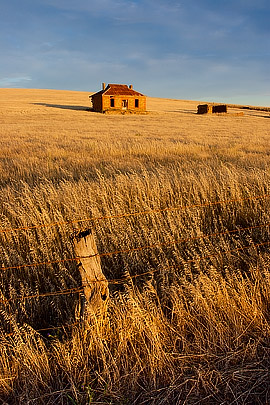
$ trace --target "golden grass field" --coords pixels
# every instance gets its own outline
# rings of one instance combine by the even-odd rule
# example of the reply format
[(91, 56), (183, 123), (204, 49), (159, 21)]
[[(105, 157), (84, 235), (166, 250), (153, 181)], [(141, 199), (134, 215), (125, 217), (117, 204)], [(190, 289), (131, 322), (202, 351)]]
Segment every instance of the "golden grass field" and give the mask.
[[(182, 404), (269, 404), (270, 331), (269, 238), (270, 214), (270, 117), (268, 111), (240, 110), (230, 108), (227, 115), (196, 115), (198, 101), (147, 98), (148, 113), (144, 115), (103, 115), (89, 111), (88, 93), (67, 91), (0, 89), (0, 267), (0, 401), (4, 404)], [(88, 328), (78, 322), (76, 311), (79, 293), (57, 294), (81, 286), (75, 261), (63, 261), (74, 257), (73, 233), (88, 228), (94, 229), (103, 271), (108, 280), (123, 279), (119, 284), (110, 283), (110, 296), (107, 315), (94, 318)]]

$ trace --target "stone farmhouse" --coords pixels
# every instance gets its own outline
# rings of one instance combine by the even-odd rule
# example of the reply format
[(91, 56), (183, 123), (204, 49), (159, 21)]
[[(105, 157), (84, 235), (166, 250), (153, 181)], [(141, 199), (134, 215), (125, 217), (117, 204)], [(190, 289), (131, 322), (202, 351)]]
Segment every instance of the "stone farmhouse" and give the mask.
[(146, 96), (134, 90), (132, 85), (127, 86), (123, 84), (108, 84), (102, 83), (102, 90), (89, 96), (90, 100), (92, 104), (93, 111), (97, 112), (106, 113), (142, 113), (146, 111)]

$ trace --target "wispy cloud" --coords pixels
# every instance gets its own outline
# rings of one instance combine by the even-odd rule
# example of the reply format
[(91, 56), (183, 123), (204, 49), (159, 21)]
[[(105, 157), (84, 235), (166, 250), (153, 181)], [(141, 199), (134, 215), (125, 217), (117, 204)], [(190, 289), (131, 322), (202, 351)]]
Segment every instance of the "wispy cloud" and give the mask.
[(0, 86), (3, 87), (12, 87), (21, 86), (25, 85), (32, 80), (31, 77), (23, 76), (19, 76), (21, 77), (8, 77), (0, 78)]

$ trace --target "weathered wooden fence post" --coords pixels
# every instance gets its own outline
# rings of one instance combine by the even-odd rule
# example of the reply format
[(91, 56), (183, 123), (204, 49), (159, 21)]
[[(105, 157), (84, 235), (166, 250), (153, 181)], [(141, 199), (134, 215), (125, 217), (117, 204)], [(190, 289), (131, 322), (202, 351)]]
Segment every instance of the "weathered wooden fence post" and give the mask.
[(85, 298), (82, 310), (83, 321), (89, 321), (93, 315), (97, 315), (104, 314), (106, 311), (109, 294), (108, 282), (102, 272), (100, 256), (99, 257), (93, 233), (90, 229), (77, 234), (75, 237), (75, 250), (78, 266), (81, 275), (83, 290), (84, 288), (84, 298)]

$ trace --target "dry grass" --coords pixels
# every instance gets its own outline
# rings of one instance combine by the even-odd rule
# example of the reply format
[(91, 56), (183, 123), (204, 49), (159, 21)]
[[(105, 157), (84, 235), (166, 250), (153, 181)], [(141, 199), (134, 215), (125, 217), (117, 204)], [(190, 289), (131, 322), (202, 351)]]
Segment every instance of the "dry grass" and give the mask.
[[(71, 232), (90, 226), (94, 228), (100, 253), (151, 245), (155, 248), (102, 257), (102, 268), (108, 279), (137, 275), (146, 271), (155, 272), (119, 285), (110, 284), (111, 296), (107, 317), (94, 320), (89, 331), (78, 325), (64, 331), (52, 328), (76, 322), (75, 311), (78, 295), (45, 297), (22, 300), (22, 296), (45, 293), (78, 286), (80, 281), (75, 264), (71, 262), (2, 271), (0, 278), (0, 299), (9, 299), (9, 304), (0, 303), (1, 328), (0, 361), (0, 400), (8, 404), (267, 404), (269, 400), (269, 323), (270, 317), (269, 246), (251, 246), (269, 241), (269, 198), (254, 199), (270, 193), (269, 116), (267, 112), (247, 110), (242, 117), (231, 114), (220, 116), (201, 116), (196, 114), (197, 102), (176, 100), (148, 99), (149, 115), (107, 116), (88, 111), (88, 93), (41, 90), (1, 90), (0, 141), (1, 229), (13, 228), (172, 207), (187, 207), (183, 209), (134, 216), (0, 233), (1, 265), (5, 267), (74, 257)], [(192, 206), (217, 201), (234, 199), (239, 201), (201, 207)], [(226, 232), (258, 225), (262, 227), (226, 234)], [(38, 334), (35, 329), (52, 327), (51, 331)]]

